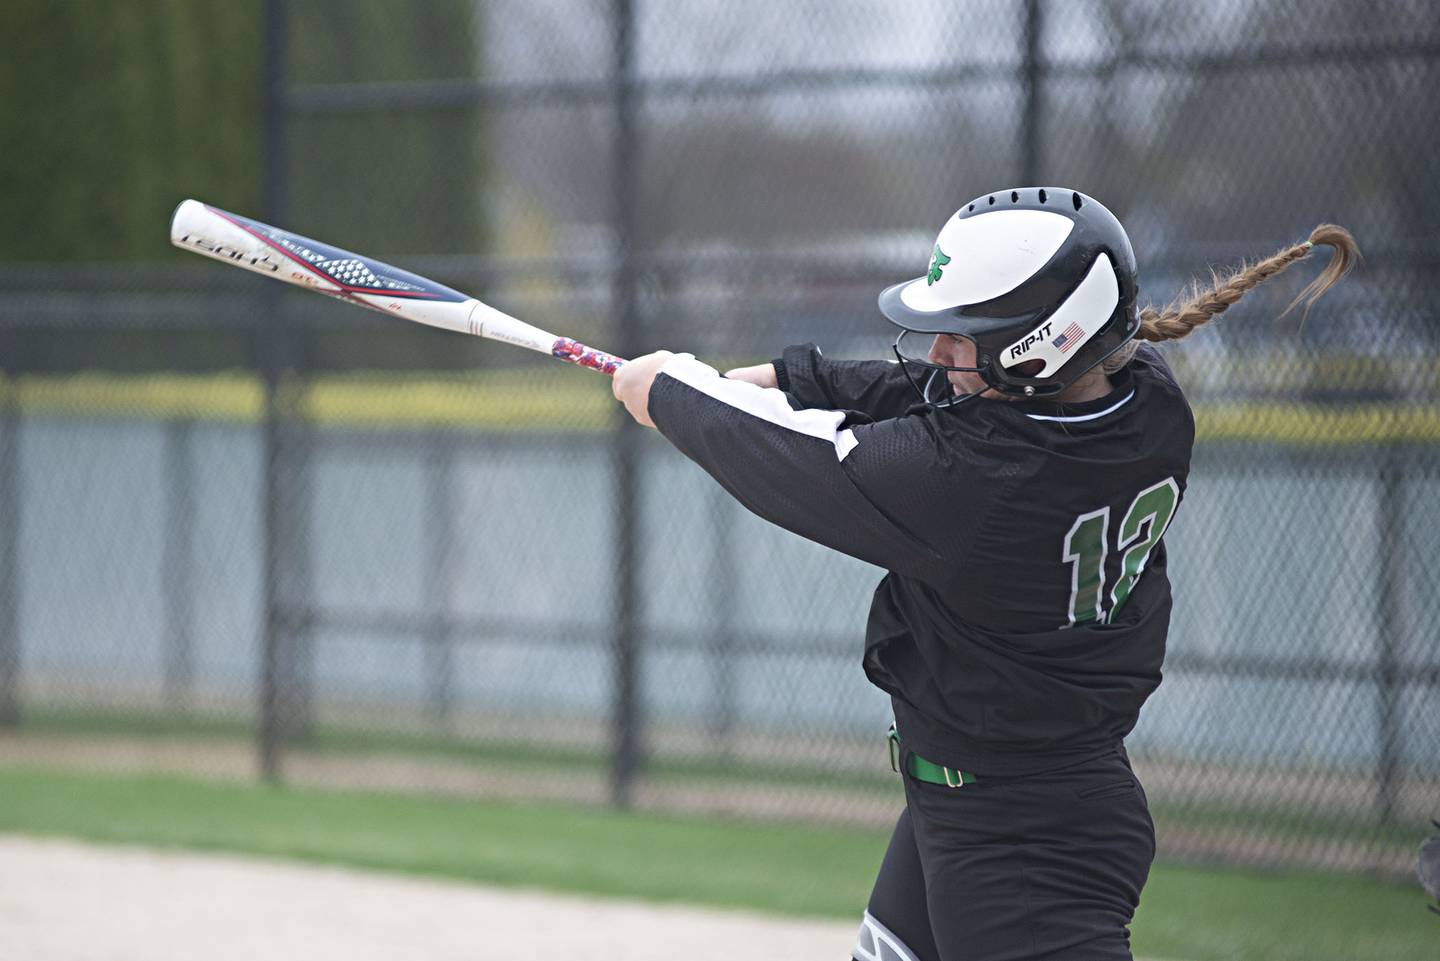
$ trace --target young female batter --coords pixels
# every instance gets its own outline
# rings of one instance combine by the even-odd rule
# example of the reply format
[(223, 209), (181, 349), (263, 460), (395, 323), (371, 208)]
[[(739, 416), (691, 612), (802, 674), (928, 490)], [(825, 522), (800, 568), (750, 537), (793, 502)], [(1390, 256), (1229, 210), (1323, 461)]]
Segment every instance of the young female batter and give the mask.
[(1163, 311), (1136, 308), (1136, 266), (1125, 230), (1102, 204), (1073, 190), (1024, 188), (977, 197), (944, 224), (923, 276), (883, 291), (879, 309), (901, 330), (894, 346), (898, 361), (828, 361), (814, 345), (786, 348), (780, 361), (721, 374), (690, 356), (662, 351), (629, 362), (614, 376), (614, 394), (641, 425), (655, 427), (754, 513), (795, 533), (886, 569), (870, 610), (863, 663), (869, 679), (891, 695), (896, 721), (891, 753), (904, 776), (906, 802), (884, 859), (852, 954), (860, 961), (1011, 961), (1129, 959), (1128, 929), (1154, 854), (1153, 823), (1122, 743), (1160, 680), (1171, 602), (1163, 537), (1185, 491), (1194, 432), (1191, 409), (1153, 343), (1184, 337), (1259, 283), (1326, 244), (1334, 251), (1326, 270), (1300, 295), (1311, 304), (1351, 266), (1359, 251), (1345, 229), (1322, 224), (1305, 241), (1223, 278)]

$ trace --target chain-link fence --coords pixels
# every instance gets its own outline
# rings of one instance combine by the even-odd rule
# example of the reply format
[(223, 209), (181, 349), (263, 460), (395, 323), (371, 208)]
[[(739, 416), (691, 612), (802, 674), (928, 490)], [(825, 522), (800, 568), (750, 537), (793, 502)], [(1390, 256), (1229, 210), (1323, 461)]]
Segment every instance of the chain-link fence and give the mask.
[[(666, 345), (721, 363), (774, 356), (784, 344), (814, 339), (833, 356), (882, 356), (889, 336), (873, 305), (880, 285), (919, 274), (936, 228), (973, 194), (1018, 184), (1071, 184), (1105, 201), (1129, 228), (1142, 269), (1142, 297), (1164, 303), (1210, 268), (1269, 253), (1327, 219), (1352, 228), (1368, 260), (1308, 316), (1277, 319), (1309, 265), (1257, 291), (1231, 316), (1167, 351), (1197, 410), (1199, 436), (1189, 494), (1169, 536), (1176, 603), (1165, 678), (1130, 741), (1168, 857), (1401, 872), (1440, 802), (1440, 332), (1436, 270), (1440, 193), (1427, 168), (1440, 132), (1440, 30), (1425, 3), (1272, 2), (660, 2), (378, 4), (271, 0), (265, 7), (261, 219), (398, 262), (548, 328), (627, 355)], [(3, 268), (0, 532), (0, 750), (13, 759), (346, 785), (884, 824), (900, 804), (881, 739), (889, 708), (857, 664), (874, 569), (766, 527), (656, 438), (621, 424), (603, 379), (493, 344), (389, 321), (205, 264)]]

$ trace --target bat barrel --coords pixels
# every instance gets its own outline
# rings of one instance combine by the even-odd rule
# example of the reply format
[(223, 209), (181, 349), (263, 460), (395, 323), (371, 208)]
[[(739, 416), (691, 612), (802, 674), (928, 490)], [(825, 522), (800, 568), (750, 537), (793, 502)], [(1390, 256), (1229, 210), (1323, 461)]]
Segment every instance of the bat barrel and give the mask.
[(577, 366), (612, 374), (625, 361), (615, 356), (543, 330), (427, 278), (376, 260), (216, 208), (191, 198), (180, 203), (171, 218), (170, 237), (174, 246), (265, 276), (423, 324), (497, 340), (547, 354)]

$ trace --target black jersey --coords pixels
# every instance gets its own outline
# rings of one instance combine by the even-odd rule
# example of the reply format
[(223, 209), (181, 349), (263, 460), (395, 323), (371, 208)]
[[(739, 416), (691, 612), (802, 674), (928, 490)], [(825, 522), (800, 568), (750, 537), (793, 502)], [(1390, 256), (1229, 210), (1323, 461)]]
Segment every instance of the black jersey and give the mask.
[(1159, 684), (1171, 603), (1162, 538), (1184, 492), (1194, 432), (1191, 410), (1162, 359), (1148, 345), (1116, 376), (1109, 395), (1080, 405), (981, 398), (952, 411), (917, 405), (899, 366), (888, 362), (831, 362), (810, 346), (788, 349), (776, 366), (782, 390), (727, 380), (686, 354), (667, 362), (652, 386), (648, 410), (660, 431), (755, 514), (803, 536), (888, 570), (873, 596), (863, 664), (869, 679), (892, 696), (897, 722), (908, 746), (929, 760), (981, 774), (1020, 775), (1083, 760), (1114, 748), (1134, 726), (1140, 706)]

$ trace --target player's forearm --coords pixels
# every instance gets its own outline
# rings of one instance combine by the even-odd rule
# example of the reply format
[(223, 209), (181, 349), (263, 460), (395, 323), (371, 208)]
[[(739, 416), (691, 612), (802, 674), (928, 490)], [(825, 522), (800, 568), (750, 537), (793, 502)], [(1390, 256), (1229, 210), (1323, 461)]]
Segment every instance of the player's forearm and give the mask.
[(797, 406), (834, 408), (860, 412), (873, 420), (882, 420), (901, 415), (920, 400), (897, 364), (886, 361), (837, 361), (824, 357), (819, 348), (812, 344), (787, 347), (782, 356), (773, 363), (777, 386), (791, 396)]
[(779, 387), (777, 373), (777, 363), (765, 363), (761, 364), (737, 368), (726, 371), (724, 376), (729, 379), (742, 381), (763, 388), (775, 388)]
[(686, 355), (675, 355), (662, 365), (652, 383), (646, 416), (682, 452), (726, 488), (740, 503), (762, 518), (803, 537), (878, 566), (909, 573), (929, 573), (941, 565), (937, 557), (875, 503), (874, 493), (848, 471), (846, 462), (858, 444), (844, 411), (793, 408), (781, 391), (718, 376), (714, 370)]

